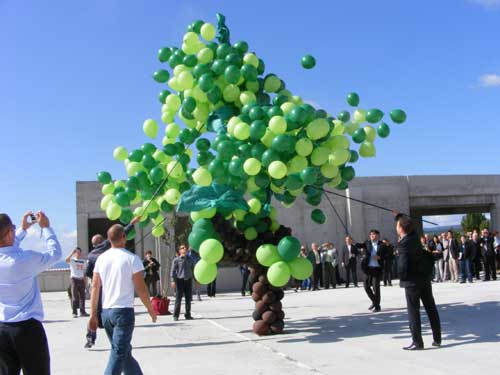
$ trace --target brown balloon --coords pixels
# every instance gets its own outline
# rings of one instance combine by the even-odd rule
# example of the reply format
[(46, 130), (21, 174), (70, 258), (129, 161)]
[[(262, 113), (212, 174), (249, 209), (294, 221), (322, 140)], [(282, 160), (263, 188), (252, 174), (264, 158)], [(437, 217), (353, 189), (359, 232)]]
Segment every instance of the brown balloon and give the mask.
[(269, 334), (269, 330), (270, 330), (269, 324), (268, 324), (262, 320), (257, 320), (259, 321), (255, 321), (253, 325), (253, 332), (258, 335), (261, 336)]
[(268, 306), (272, 311), (277, 312), (282, 310), (282, 305), (281, 301), (277, 301)]
[(258, 301), (255, 305), (255, 310), (261, 312), (259, 313), (263, 313), (269, 309), (268, 305), (262, 301)]
[(266, 304), (270, 304), (274, 303), (277, 299), (275, 293), (271, 291), (269, 291), (263, 295), (262, 299)]
[(284, 326), (284, 322), (280, 320), (278, 320), (276, 321), (270, 325), (270, 330), (271, 328), (272, 333), (276, 334), (280, 334), (283, 332)]
[(270, 324), (271, 324), (276, 321), (277, 318), (276, 313), (275, 313), (271, 311), (267, 311), (262, 314), (262, 320), (267, 323)]

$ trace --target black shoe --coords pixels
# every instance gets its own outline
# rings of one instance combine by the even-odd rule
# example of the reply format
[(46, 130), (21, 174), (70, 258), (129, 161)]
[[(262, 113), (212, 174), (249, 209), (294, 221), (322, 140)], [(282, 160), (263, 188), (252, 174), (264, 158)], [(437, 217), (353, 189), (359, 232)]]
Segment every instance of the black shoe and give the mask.
[(392, 283), (387, 284), (391, 287), (393, 286)]
[(88, 349), (92, 348), (92, 343), (88, 341), (84, 346), (84, 348)]
[(433, 347), (441, 347), (441, 342), (435, 342), (435, 340), (432, 344)]
[(174, 316), (173, 319), (174, 321), (178, 321), (180, 319), (176, 316)]
[(358, 288), (360, 286), (356, 284), (355, 283), (355, 287)]
[(377, 308), (376, 306), (373, 310), (373, 312), (380, 312), (381, 311), (381, 307), (379, 305)]
[(368, 309), (371, 310), (375, 309), (375, 307), (372, 303), (372, 305), (370, 305)]
[(81, 312), (80, 315), (80, 317), (89, 317), (90, 315), (86, 312)]
[(413, 351), (416, 350), (422, 350), (425, 348), (422, 346), (418, 346), (412, 343), (410, 346), (404, 347), (403, 346), (403, 350)]
[(349, 288), (349, 285), (346, 285), (345, 288)]
[(73, 318), (77, 318), (78, 316), (78, 314), (77, 313), (73, 313)]
[(185, 320), (194, 320), (194, 318), (190, 315), (186, 316), (185, 315)]

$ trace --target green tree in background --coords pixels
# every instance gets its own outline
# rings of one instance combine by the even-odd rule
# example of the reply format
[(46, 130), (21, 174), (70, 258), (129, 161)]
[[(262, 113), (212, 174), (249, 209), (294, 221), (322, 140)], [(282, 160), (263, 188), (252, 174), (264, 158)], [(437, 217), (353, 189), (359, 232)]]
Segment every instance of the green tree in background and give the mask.
[(470, 232), (475, 228), (480, 230), (484, 228), (489, 228), (489, 221), (485, 216), (484, 214), (480, 213), (468, 213), (462, 218), (461, 225), (464, 232)]

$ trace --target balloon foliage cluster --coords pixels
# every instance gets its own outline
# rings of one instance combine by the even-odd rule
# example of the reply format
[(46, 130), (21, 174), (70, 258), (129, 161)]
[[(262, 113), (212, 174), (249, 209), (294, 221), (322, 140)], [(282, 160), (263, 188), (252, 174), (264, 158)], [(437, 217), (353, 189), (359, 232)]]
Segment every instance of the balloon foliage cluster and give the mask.
[[(302, 279), (309, 277), (312, 271), (311, 263), (300, 255), (300, 242), (278, 223), (276, 209), (270, 204), (278, 202), (289, 209), (299, 196), (304, 196), (311, 209), (311, 220), (322, 225), (327, 218), (319, 208), (325, 187), (344, 190), (355, 176), (354, 163), (361, 157), (374, 157), (376, 153), (374, 142), (377, 136), (384, 138), (390, 134), (390, 126), (383, 121), (384, 113), (376, 108), (366, 110), (359, 107), (359, 96), (355, 93), (347, 94), (347, 103), (353, 108), (333, 115), (304, 102), (300, 96), (293, 95), (278, 75), (266, 72), (264, 61), (251, 51), (247, 42), (241, 41), (231, 44), (229, 31), (221, 14), (217, 14), (217, 26), (198, 20), (189, 25), (180, 47), (164, 47), (159, 50), (158, 58), (163, 67), (153, 73), (153, 79), (163, 86), (158, 98), (161, 104), (161, 122), (148, 118), (143, 124), (143, 132), (152, 139), (162, 136), (161, 147), (149, 142), (129, 152), (125, 147), (117, 147), (113, 153), (115, 159), (124, 163), (128, 179), (114, 181), (108, 172), (98, 172), (98, 179), (103, 185), (101, 207), (110, 219), (128, 223), (135, 216), (141, 216), (140, 227), (153, 226), (152, 235), (158, 237), (164, 235), (164, 218), (174, 210), (190, 213), (193, 224), (188, 243), (202, 257), (195, 267), (195, 278), (204, 285), (216, 278), (217, 264), (226, 256), (241, 263), (258, 263), (267, 268), (267, 279), (272, 286), (281, 287), (292, 277)], [(393, 123), (400, 124), (407, 118), (404, 111), (396, 108), (388, 114)], [(237, 246), (246, 249), (246, 256), (229, 249), (238, 236), (245, 240)], [(317, 63), (311, 55), (305, 55), (301, 62), (303, 68), (310, 69)]]

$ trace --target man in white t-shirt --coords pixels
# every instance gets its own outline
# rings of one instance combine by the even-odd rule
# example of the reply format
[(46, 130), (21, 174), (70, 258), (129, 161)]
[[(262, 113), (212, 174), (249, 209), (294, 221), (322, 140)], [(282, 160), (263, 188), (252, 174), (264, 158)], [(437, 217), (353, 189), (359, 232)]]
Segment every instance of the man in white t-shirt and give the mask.
[(112, 347), (105, 375), (112, 375), (124, 373), (131, 375), (142, 375), (143, 373), (137, 361), (133, 358), (131, 343), (135, 320), (134, 307), (134, 288), (148, 312), (153, 322), (156, 322), (156, 315), (151, 305), (148, 291), (143, 277), (144, 269), (141, 259), (126, 249), (126, 235), (123, 226), (115, 224), (107, 232), (108, 239), (111, 243), (111, 248), (105, 252), (97, 259), (94, 270), (91, 298), (91, 315), (89, 326), (91, 330), (97, 330), (97, 308), (100, 288), (102, 285), (102, 315), (103, 325)]
[(64, 261), (69, 264), (71, 281), (71, 296), (73, 313), (73, 317), (77, 319), (77, 310), (80, 309), (80, 316), (89, 316), (85, 310), (85, 299), (86, 279), (85, 274), (86, 262), (81, 255), (81, 249), (77, 247)]

